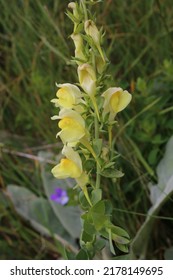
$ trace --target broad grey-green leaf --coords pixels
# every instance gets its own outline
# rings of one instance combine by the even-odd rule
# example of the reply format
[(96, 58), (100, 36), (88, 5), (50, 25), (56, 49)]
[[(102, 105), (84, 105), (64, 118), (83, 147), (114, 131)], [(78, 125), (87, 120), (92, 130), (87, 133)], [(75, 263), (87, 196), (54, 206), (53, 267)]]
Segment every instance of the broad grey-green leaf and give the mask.
[[(50, 196), (54, 191), (57, 187), (65, 189), (69, 188), (74, 187), (75, 183), (74, 180), (70, 179), (66, 179), (62, 180), (54, 178), (52, 174), (51, 173), (51, 168), (46, 163), (42, 162), (41, 165), (41, 170), (44, 189), (49, 201), (52, 208), (55, 214), (58, 218), (62, 224), (63, 226), (69, 233), (73, 238), (79, 238), (81, 231), (81, 222), (80, 218), (81, 214), (79, 207), (75, 206), (63, 206), (54, 202), (50, 200)], [(50, 159), (53, 155), (49, 153), (43, 152), (39, 152), (39, 156)]]
[(173, 135), (168, 142), (166, 146), (166, 150), (164, 155), (162, 159), (158, 165), (157, 170), (158, 180), (158, 184), (153, 186), (150, 182), (149, 189), (150, 187), (150, 199), (152, 203), (152, 207), (149, 209), (147, 218), (142, 226), (139, 230), (137, 234), (132, 243), (131, 247), (132, 251), (135, 254), (132, 256), (137, 256), (140, 258), (145, 259), (146, 252), (148, 244), (150, 233), (151, 233), (154, 222), (155, 221), (154, 216), (158, 214), (159, 211), (163, 205), (169, 198), (170, 196), (173, 192), (173, 151)]
[(173, 247), (168, 248), (165, 252), (164, 255), (165, 260), (173, 260)]
[(173, 192), (173, 174), (172, 176), (167, 183), (166, 187), (162, 193), (157, 198), (154, 205), (149, 209), (147, 218), (142, 226), (139, 230), (132, 243), (131, 248), (134, 255), (139, 257), (141, 259), (145, 259), (146, 252), (150, 235), (152, 230), (153, 225), (155, 220), (154, 216), (156, 216), (164, 203), (166, 202), (169, 197)]
[(150, 199), (153, 205), (155, 204), (162, 193), (163, 193), (170, 178), (173, 174), (173, 136), (172, 136), (167, 143), (165, 153), (162, 159), (158, 165), (156, 171), (157, 171), (158, 179), (158, 184), (156, 185), (149, 184), (150, 192)]
[(173, 174), (173, 135), (169, 140), (166, 146), (165, 154), (160, 162), (157, 167), (158, 183), (159, 189), (162, 190), (164, 189), (169, 179)]
[(12, 185), (8, 185), (7, 191), (13, 203), (17, 213), (25, 219), (30, 222), (31, 225), (39, 232), (44, 235), (49, 236), (53, 236), (59, 240), (63, 245), (71, 247), (73, 251), (75, 250), (71, 244), (74, 244), (74, 241), (63, 227), (60, 222), (55, 215), (47, 200), (41, 197), (37, 197), (36, 195), (26, 188), (21, 186)]

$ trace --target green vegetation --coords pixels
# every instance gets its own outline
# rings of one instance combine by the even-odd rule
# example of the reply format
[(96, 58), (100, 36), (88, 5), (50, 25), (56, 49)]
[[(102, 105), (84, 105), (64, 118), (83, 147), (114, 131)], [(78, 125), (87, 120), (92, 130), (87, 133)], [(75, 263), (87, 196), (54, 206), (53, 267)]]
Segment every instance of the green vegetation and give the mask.
[[(0, 0), (0, 66), (0, 169), (0, 259), (50, 259), (65, 258), (61, 243), (50, 234), (49, 236), (42, 234), (27, 221), (17, 213), (9, 197), (6, 187), (10, 184), (24, 187), (39, 197), (46, 198), (46, 193), (43, 181), (43, 167), (40, 160), (41, 155), (49, 170), (53, 167), (52, 159), (44, 157), (44, 153), (39, 151), (58, 153), (62, 147), (59, 141), (55, 139), (56, 123), (49, 119), (56, 111), (50, 102), (55, 95), (56, 90), (55, 82), (59, 83), (68, 82), (72, 83), (76, 81), (74, 66), (70, 61), (74, 49), (72, 40), (68, 37), (74, 28), (65, 13), (69, 1), (52, 0), (10, 1)], [(117, 161), (125, 174), (123, 178), (108, 185), (107, 180), (103, 182), (104, 195), (111, 200), (114, 210), (113, 221), (127, 230), (133, 241), (137, 232), (144, 222), (151, 204), (149, 194), (149, 184), (155, 185), (160, 181), (157, 165), (164, 156), (166, 144), (173, 134), (173, 18), (172, 1), (150, 0), (142, 1), (138, 0), (130, 1), (110, 0), (101, 2), (93, 7), (97, 15), (97, 26), (103, 26), (106, 33), (104, 44), (107, 55), (111, 62), (109, 69), (110, 77), (107, 82), (109, 86), (117, 84), (132, 93), (133, 99), (129, 107), (119, 117), (119, 127), (114, 129), (114, 140), (116, 149), (121, 155)], [(172, 191), (170, 191), (164, 204), (159, 210), (153, 213), (153, 220), (148, 233), (150, 239), (145, 254), (146, 259), (164, 259), (164, 255), (170, 257), (173, 244)], [(173, 159), (169, 166), (173, 173)], [(164, 187), (159, 185), (161, 189), (165, 191)]]

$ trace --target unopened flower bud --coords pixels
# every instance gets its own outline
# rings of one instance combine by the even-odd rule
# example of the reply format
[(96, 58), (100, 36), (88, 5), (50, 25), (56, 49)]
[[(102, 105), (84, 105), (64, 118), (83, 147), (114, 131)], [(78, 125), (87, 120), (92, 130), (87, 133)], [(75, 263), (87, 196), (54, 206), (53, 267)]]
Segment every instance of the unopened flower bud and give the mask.
[(95, 24), (92, 20), (87, 20), (86, 22), (85, 20), (84, 27), (86, 34), (90, 36), (93, 40), (93, 41), (97, 48), (100, 54), (103, 61), (105, 62), (105, 58), (101, 47), (100, 40), (100, 33)]
[(78, 6), (75, 2), (71, 2), (68, 4), (68, 8), (69, 8), (73, 10), (73, 14), (76, 19), (79, 19), (80, 17), (79, 13)]
[(79, 34), (75, 34), (75, 33), (71, 35), (71, 37), (74, 43), (75, 47), (75, 57), (77, 60), (78, 65), (80, 65), (82, 63), (84, 62), (81, 62), (82, 60), (85, 61), (86, 59), (85, 54), (84, 56), (83, 49), (84, 49), (82, 36)]
[(94, 96), (96, 91), (96, 76), (95, 72), (93, 68), (90, 64), (85, 63), (85, 64), (80, 65), (78, 68), (78, 75), (80, 84), (84, 91), (90, 96)]
[(97, 28), (95, 24), (92, 20), (87, 20), (86, 22), (85, 20), (84, 28), (87, 35), (91, 36), (93, 40), (96, 45), (100, 44), (100, 33)]

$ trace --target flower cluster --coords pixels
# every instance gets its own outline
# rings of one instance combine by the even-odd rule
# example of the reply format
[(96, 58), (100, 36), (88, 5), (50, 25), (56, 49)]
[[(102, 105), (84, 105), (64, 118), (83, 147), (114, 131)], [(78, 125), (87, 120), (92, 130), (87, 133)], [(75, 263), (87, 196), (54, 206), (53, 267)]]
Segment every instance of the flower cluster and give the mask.
[[(53, 175), (59, 179), (74, 178), (84, 194), (91, 208), (95, 202), (92, 201), (91, 192), (88, 192), (88, 188), (95, 190), (101, 189), (101, 176), (104, 176), (104, 170), (108, 167), (114, 167), (108, 154), (112, 148), (111, 137), (112, 129), (116, 115), (124, 109), (131, 102), (131, 95), (128, 91), (118, 87), (112, 87), (105, 89), (104, 81), (106, 76), (106, 70), (108, 63), (106, 56), (102, 47), (103, 32), (97, 28), (94, 19), (88, 19), (88, 11), (85, 3), (92, 5), (98, 1), (83, 1), (76, 2), (70, 2), (68, 6), (69, 10), (67, 14), (74, 24), (73, 34), (70, 36), (74, 43), (75, 49), (73, 60), (77, 66), (77, 70), (78, 80), (76, 84), (67, 83), (61, 84), (57, 84), (58, 89), (56, 94), (56, 98), (51, 100), (58, 109), (58, 114), (52, 117), (53, 120), (58, 120), (58, 126), (59, 130), (57, 135), (61, 140), (64, 145), (62, 151), (63, 158), (52, 170)], [(109, 142), (109, 149), (108, 146), (107, 142)]]

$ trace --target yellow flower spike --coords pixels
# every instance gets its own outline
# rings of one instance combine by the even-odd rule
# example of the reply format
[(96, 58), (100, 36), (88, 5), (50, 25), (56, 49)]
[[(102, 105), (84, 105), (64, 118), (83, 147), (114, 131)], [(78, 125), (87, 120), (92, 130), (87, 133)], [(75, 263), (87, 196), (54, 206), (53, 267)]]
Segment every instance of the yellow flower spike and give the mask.
[(91, 96), (95, 95), (96, 91), (96, 76), (95, 72), (93, 68), (90, 64), (85, 63), (85, 64), (80, 65), (78, 68), (78, 75), (80, 84), (84, 91), (90, 96)]
[(75, 47), (75, 58), (78, 60), (76, 61), (78, 65), (81, 65), (83, 62), (80, 61), (85, 61), (86, 59), (85, 54), (84, 56), (83, 49), (84, 49), (82, 36), (79, 34), (75, 34), (75, 33), (71, 35), (71, 37), (74, 43)]
[(81, 96), (81, 92), (78, 87), (74, 85), (69, 83), (64, 83), (66, 84), (57, 84), (57, 85), (60, 89), (56, 92), (57, 99), (52, 99), (51, 102), (55, 103), (55, 106), (58, 107), (66, 108), (70, 109), (75, 107), (75, 106), (81, 102), (82, 102)]
[(75, 111), (68, 109), (62, 109), (59, 114), (59, 116), (54, 116), (53, 119), (60, 119), (58, 126), (62, 130), (56, 135), (59, 136), (64, 144), (70, 144), (70, 146), (75, 146), (80, 140), (82, 138), (85, 136), (88, 137), (88, 134), (85, 128), (85, 122), (81, 115)]
[(100, 33), (95, 24), (92, 20), (87, 20), (86, 22), (85, 20), (84, 27), (86, 34), (90, 36), (93, 40), (93, 41), (95, 44), (104, 62), (105, 60), (100, 44)]
[(102, 95), (103, 96), (105, 100), (103, 105), (104, 111), (103, 109), (103, 114), (105, 115), (108, 113), (110, 113), (109, 118), (110, 121), (112, 121), (117, 113), (125, 109), (130, 102), (132, 98), (132, 96), (127, 90), (123, 91), (123, 89), (119, 87), (112, 87), (105, 91)]

